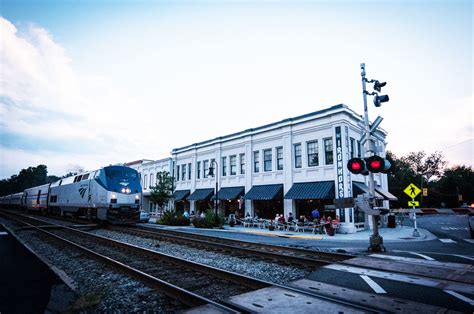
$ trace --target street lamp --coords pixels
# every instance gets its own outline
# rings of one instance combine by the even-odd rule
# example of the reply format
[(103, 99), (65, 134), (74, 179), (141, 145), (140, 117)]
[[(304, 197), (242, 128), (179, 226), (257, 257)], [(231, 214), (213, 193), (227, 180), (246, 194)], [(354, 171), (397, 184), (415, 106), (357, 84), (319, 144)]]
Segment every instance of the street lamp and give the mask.
[(216, 180), (215, 185), (215, 221), (217, 226), (218, 224), (218, 210), (217, 206), (218, 198), (218, 169), (217, 171), (218, 166), (217, 161), (213, 160), (211, 160), (209, 168), (208, 175), (213, 177), (214, 175), (214, 167), (212, 167), (213, 163), (215, 163), (216, 174), (215, 176)]

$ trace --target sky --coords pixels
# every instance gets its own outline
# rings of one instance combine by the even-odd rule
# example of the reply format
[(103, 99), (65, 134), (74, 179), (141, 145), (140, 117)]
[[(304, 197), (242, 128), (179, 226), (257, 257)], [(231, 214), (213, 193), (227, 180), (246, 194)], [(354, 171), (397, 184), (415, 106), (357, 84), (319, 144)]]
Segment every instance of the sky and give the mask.
[(390, 101), (376, 108), (369, 99), (369, 116), (372, 121), (378, 116), (384, 117), (381, 127), (388, 132), (387, 147), (399, 157), (413, 151), (442, 152), (451, 166), (459, 164), (474, 166), (473, 105), (473, 8), (470, 1), (183, 1), (1, 0), (0, 8), (0, 179), (9, 177), (25, 167), (47, 164), (49, 174), (61, 176), (71, 171), (93, 170), (106, 165), (142, 159), (159, 159), (169, 157), (172, 149), (322, 109), (342, 103), (363, 115), (363, 102), (359, 64), (366, 63), (367, 78), (388, 82), (381, 92), (389, 95)]

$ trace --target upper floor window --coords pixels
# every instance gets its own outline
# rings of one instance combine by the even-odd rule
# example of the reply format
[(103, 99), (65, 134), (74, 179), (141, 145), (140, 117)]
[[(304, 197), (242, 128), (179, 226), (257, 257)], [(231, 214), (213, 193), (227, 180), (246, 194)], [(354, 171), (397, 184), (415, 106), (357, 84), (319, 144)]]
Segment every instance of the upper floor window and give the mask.
[(355, 140), (354, 138), (350, 138), (350, 157), (351, 159), (355, 157)]
[(182, 171), (181, 179), (182, 181), (186, 180), (186, 166), (184, 163), (181, 167)]
[(181, 166), (177, 165), (177, 169), (176, 174), (177, 172), (176, 181), (178, 181), (180, 180), (180, 167)]
[(295, 168), (301, 168), (302, 166), (302, 148), (300, 143), (294, 145), (294, 154)]
[(283, 147), (278, 147), (276, 148), (277, 162), (277, 170), (283, 170)]
[(257, 173), (259, 172), (259, 151), (255, 151), (253, 152), (254, 166), (254, 172)]
[(236, 175), (237, 171), (236, 155), (234, 155), (229, 157), (230, 159), (230, 175)]
[(240, 154), (240, 174), (245, 174), (245, 154)]
[(361, 142), (359, 141), (357, 141), (357, 154), (358, 158), (361, 158), (362, 153), (361, 148)]
[(197, 170), (197, 179), (200, 179), (201, 175), (201, 163), (199, 160), (197, 163), (196, 169), (197, 167), (196, 172)]
[(324, 138), (325, 156), (325, 163), (326, 165), (330, 165), (333, 164), (333, 143), (332, 138), (326, 138), (325, 140)]
[(191, 163), (188, 163), (188, 180), (191, 180)]
[(227, 157), (222, 157), (222, 176), (226, 176), (227, 174)]
[(312, 142), (307, 142), (307, 149), (308, 165), (309, 167), (313, 166), (317, 166), (319, 165), (318, 150), (318, 142), (316, 141), (310, 141)]
[(209, 160), (208, 162), (208, 160), (204, 160), (203, 163), (203, 176), (204, 178), (208, 178)]
[(151, 175), (150, 173), (150, 187), (154, 186), (155, 184), (153, 182), (154, 176), (153, 172)]
[(270, 149), (268, 149), (263, 151), (264, 157), (264, 171), (271, 171), (272, 169), (272, 150)]
[(143, 187), (145, 189), (147, 189), (147, 184), (146, 186), (147, 182), (147, 176), (145, 173), (144, 177), (144, 181), (143, 184), (144, 182)]

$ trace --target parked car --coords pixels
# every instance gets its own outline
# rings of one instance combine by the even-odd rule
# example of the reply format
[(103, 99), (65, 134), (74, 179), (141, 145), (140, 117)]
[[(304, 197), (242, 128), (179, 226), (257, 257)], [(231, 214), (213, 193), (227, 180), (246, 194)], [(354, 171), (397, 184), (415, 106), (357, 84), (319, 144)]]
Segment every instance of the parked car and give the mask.
[(139, 221), (142, 222), (148, 222), (150, 218), (150, 213), (144, 211), (140, 211), (140, 216)]

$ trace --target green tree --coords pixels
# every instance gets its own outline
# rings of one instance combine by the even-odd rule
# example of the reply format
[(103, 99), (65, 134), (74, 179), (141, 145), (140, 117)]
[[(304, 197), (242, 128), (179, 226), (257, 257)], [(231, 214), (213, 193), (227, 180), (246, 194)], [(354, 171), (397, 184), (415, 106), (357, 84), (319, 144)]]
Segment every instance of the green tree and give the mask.
[(150, 201), (156, 204), (161, 207), (169, 201), (172, 195), (173, 185), (173, 179), (167, 171), (157, 172), (157, 178), (155, 186), (151, 187)]
[(388, 181), (389, 191), (398, 198), (400, 204), (393, 204), (399, 206), (409, 200), (403, 191), (410, 183), (415, 182), (416, 178), (416, 174), (411, 167), (410, 164), (401, 158), (398, 158), (395, 154), (390, 151), (387, 151), (386, 158), (390, 161), (392, 165), (392, 169), (388, 176)]
[[(439, 193), (439, 202), (443, 202), (450, 207), (457, 207), (463, 203), (472, 204), (474, 201), (474, 173), (472, 168), (464, 165), (458, 166), (460, 165), (445, 169), (443, 176), (437, 181), (435, 186)], [(462, 195), (462, 201), (459, 202), (458, 195)]]

